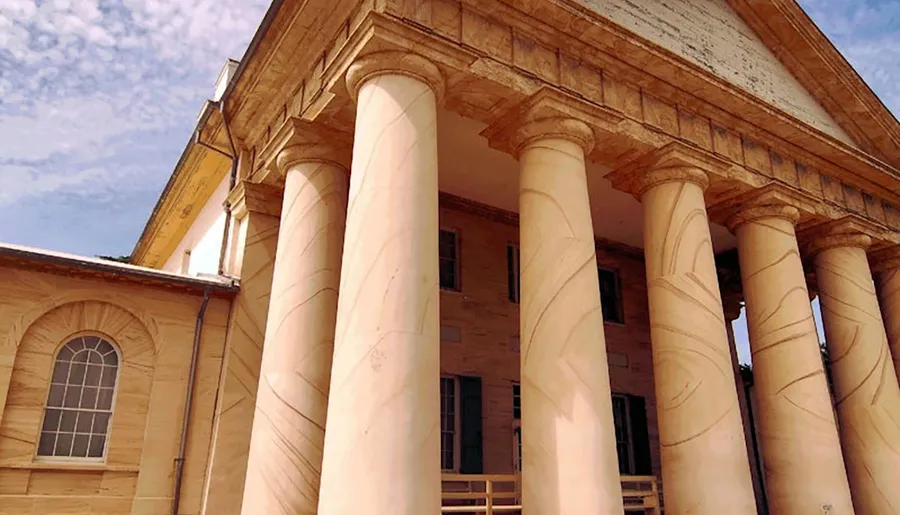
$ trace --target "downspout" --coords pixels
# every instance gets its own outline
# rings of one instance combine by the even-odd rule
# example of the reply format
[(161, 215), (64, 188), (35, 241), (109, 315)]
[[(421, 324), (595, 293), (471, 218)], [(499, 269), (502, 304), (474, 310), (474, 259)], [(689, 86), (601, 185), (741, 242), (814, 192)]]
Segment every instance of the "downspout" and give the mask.
[[(223, 119), (223, 125), (229, 144), (232, 153), (231, 158), (232, 162), (231, 166), (229, 184), (229, 194), (232, 192), (236, 184), (238, 163), (238, 158), (233, 138), (229, 126), (224, 102), (218, 100), (217, 104), (222, 115)], [(217, 275), (224, 275), (225, 269), (225, 258), (232, 219), (232, 209), (230, 203), (226, 200), (224, 207), (225, 211), (225, 220), (223, 237), (220, 251)]]
[(210, 296), (208, 288), (204, 293), (204, 297), (196, 318), (193, 344), (183, 417), (178, 456), (175, 460), (176, 467), (173, 499), (172, 506), (172, 515), (178, 515), (182, 487), (187, 440), (192, 406), (193, 394), (197, 373), (199, 352), (204, 319)]

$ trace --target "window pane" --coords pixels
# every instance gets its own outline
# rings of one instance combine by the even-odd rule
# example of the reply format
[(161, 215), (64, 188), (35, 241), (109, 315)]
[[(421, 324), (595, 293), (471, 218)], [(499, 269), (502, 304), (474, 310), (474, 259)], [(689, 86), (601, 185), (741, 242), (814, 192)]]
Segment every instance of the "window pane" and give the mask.
[(98, 393), (98, 388), (90, 387), (85, 387), (82, 394), (80, 405), (81, 408), (92, 409), (96, 408)]
[(521, 393), (520, 384), (513, 384), (513, 419), (521, 419)]
[(67, 386), (64, 402), (64, 407), (71, 408), (75, 408), (79, 407), (81, 392), (81, 386)]
[(108, 425), (110, 418), (110, 413), (96, 413), (94, 422), (92, 432), (96, 434), (107, 434)]
[(103, 364), (104, 361), (103, 358), (98, 352), (94, 351), (88, 351), (88, 361), (89, 363), (98, 364)]
[(51, 385), (48, 399), (48, 406), (55, 407), (62, 406), (65, 390), (65, 386), (62, 384), (55, 384)]
[(453, 289), (458, 289), (457, 266), (457, 236), (455, 232), (441, 230), (439, 238), (439, 255), (440, 285), (442, 288)]
[(65, 345), (60, 351), (57, 358), (58, 361), (71, 361), (74, 354), (74, 352), (69, 345)]
[[(71, 366), (70, 372), (68, 380), (68, 384), (81, 385), (84, 381), (86, 370), (86, 364), (82, 363), (73, 363)], [(76, 360), (79, 356), (83, 356), (87, 355), (83, 353), (79, 355), (76, 355)]]
[(113, 387), (115, 384), (117, 370), (115, 367), (105, 366), (103, 368), (102, 375), (101, 386), (109, 387)]
[(97, 409), (102, 410), (107, 410), (111, 409), (112, 404), (113, 392), (113, 388), (100, 388), (98, 394)]
[(443, 288), (455, 289), (457, 287), (456, 280), (456, 273), (455, 262), (442, 259), (440, 262), (440, 286)]
[(83, 349), (84, 349), (84, 343), (82, 338), (77, 338), (73, 340), (68, 344), (67, 344), (70, 348), (73, 353), (77, 353)]
[(55, 364), (51, 380), (52, 383), (66, 383), (69, 371), (69, 362), (61, 362), (59, 361)]
[(71, 456), (74, 457), (87, 457), (88, 444), (90, 437), (89, 435), (75, 435), (74, 440)]
[(38, 447), (38, 456), (53, 456), (53, 449), (55, 442), (56, 435), (54, 427), (54, 432), (42, 432), (41, 435)]
[(81, 350), (76, 352), (73, 358), (74, 363), (75, 362), (87, 362), (89, 351), (85, 350)]
[(60, 433), (57, 438), (55, 449), (53, 454), (56, 456), (69, 456), (71, 452), (71, 448), (73, 437), (73, 433)]
[(93, 419), (93, 413), (85, 412), (78, 413), (78, 418), (75, 431), (78, 433), (90, 433), (91, 431)]
[(619, 287), (618, 275), (616, 271), (604, 269), (598, 269), (598, 275), (600, 288), (603, 317), (605, 321), (619, 323), (624, 323), (621, 307), (621, 297)]
[(67, 432), (74, 432), (78, 413), (76, 411), (68, 410), (62, 412), (60, 427), (60, 431)]
[(106, 365), (117, 366), (118, 364), (118, 357), (117, 353), (114, 352), (104, 357)]
[(105, 355), (110, 353), (114, 353), (114, 349), (110, 343), (104, 340), (103, 340), (97, 348), (97, 350), (100, 354)]
[(95, 435), (91, 437), (89, 447), (89, 457), (102, 457), (105, 443), (105, 436)]
[(57, 431), (59, 426), (61, 415), (60, 410), (54, 409), (48, 409), (45, 414), (44, 420), (42, 428), (43, 431)]
[(87, 349), (96, 349), (98, 345), (99, 345), (101, 341), (99, 338), (92, 336), (85, 336), (83, 340)]
[(92, 386), (99, 386), (101, 378), (102, 370), (102, 365), (90, 364), (86, 366), (86, 372), (85, 385)]

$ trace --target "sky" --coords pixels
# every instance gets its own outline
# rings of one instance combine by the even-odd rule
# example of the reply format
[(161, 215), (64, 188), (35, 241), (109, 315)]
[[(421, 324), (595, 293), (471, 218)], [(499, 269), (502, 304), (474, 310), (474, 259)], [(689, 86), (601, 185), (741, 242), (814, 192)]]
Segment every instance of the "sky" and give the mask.
[[(268, 7), (267, 0), (0, 0), (0, 241), (86, 255), (128, 255), (189, 138), (204, 100), (213, 94), (215, 78), (228, 57), (240, 59)], [(802, 5), (893, 113), (900, 113), (900, 0), (799, 0)], [(747, 361), (746, 326), (740, 319), (735, 327), (743, 362)]]

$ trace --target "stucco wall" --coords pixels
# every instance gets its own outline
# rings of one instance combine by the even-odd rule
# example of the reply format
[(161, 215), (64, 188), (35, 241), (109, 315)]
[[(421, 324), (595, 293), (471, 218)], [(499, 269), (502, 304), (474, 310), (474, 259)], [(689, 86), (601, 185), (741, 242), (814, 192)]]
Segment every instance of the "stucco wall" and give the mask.
[(802, 121), (848, 144), (856, 146), (848, 136), (767, 47), (739, 15), (729, 7), (726, 0), (576, 0), (580, 3), (614, 22), (769, 103), (791, 114)]
[[(225, 176), (200, 211), (189, 229), (170, 256), (167, 257), (162, 269), (167, 271), (178, 272), (184, 272), (194, 276), (200, 273), (217, 274), (225, 221), (223, 204), (229, 192), (228, 186), (229, 177)], [(186, 250), (191, 252), (188, 270), (182, 270)]]
[[(164, 514), (170, 512), (173, 492), (174, 460), (177, 455), (196, 316), (202, 300), (200, 295), (174, 293), (153, 288), (66, 277), (16, 269), (0, 268), (0, 513), (69, 513)], [(58, 348), (75, 334), (101, 334), (120, 348), (121, 361), (106, 459), (98, 464), (35, 457), (54, 358)], [(199, 514), (212, 419), (230, 301), (213, 298), (208, 308), (201, 346), (185, 470), (181, 514)]]

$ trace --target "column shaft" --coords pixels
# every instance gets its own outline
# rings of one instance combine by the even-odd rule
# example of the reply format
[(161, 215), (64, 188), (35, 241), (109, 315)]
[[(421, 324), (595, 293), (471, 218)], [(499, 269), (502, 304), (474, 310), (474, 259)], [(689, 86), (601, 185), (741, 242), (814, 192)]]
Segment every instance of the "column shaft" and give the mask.
[(788, 515), (820, 512), (824, 506), (831, 506), (834, 513), (854, 513), (832, 408), (807, 289), (793, 224), (798, 212), (789, 206), (751, 208), (738, 215), (749, 219), (736, 229), (757, 399), (760, 433), (765, 460), (766, 484), (769, 512), (774, 515)]
[[(363, 512), (374, 515), (418, 515), (439, 513), (441, 488), (440, 474), (438, 219), (436, 96), (430, 85), (410, 74), (383, 72), (360, 79), (346, 234), (345, 238), (319, 508), (319, 515), (350, 515)], [(378, 55), (363, 64), (371, 66)]]
[(252, 435), (242, 514), (316, 514), (328, 391), (331, 367), (347, 189), (347, 174), (341, 166), (312, 162), (293, 165), (287, 169), (281, 221)]
[(538, 140), (527, 145), (520, 155), (521, 300), (521, 368), (523, 444), (523, 476), (522, 491), (523, 513), (527, 515), (600, 514), (623, 514), (623, 509), (615, 442), (608, 368), (593, 231), (585, 172), (584, 151), (579, 144), (560, 138)]
[(644, 239), (649, 301), (652, 345), (665, 501), (667, 513), (713, 515), (723, 513), (742, 515), (756, 514), (750, 471), (727, 338), (702, 187), (705, 178), (701, 172), (691, 169), (661, 170), (659, 174), (684, 175), (684, 180), (652, 183), (642, 196), (644, 211)]
[(884, 321), (895, 373), (900, 381), (900, 266), (894, 266), (882, 270), (876, 275), (877, 289), (879, 296), (881, 311)]
[(900, 489), (897, 482), (900, 477), (900, 390), (891, 362), (891, 357), (865, 250), (860, 246), (845, 245), (827, 248), (818, 253), (814, 259), (827, 347), (831, 363), (843, 451), (856, 512), (862, 515), (900, 513)]

